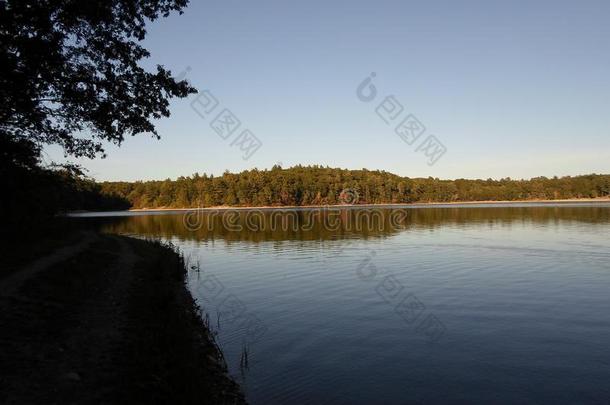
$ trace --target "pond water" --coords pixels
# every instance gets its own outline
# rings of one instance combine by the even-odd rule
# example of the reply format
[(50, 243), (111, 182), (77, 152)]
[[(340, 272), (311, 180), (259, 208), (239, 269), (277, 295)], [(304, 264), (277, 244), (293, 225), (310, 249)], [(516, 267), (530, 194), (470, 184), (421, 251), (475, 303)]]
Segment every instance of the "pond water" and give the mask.
[(187, 211), (120, 213), (84, 214), (80, 217), (96, 217), (105, 231), (172, 241), (189, 260), (188, 286), (209, 319), (233, 375), (241, 383), (251, 404), (299, 403), (327, 404), (400, 404), (418, 402), (456, 403), (473, 402), (502, 403), (609, 403), (610, 394), (610, 203), (576, 204), (524, 204), (326, 209)]

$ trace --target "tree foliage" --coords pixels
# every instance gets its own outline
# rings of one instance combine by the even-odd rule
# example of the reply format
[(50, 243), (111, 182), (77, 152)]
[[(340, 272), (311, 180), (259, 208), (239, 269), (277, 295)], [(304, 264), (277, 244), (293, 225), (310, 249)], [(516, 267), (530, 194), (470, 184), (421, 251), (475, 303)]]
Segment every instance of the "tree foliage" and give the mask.
[[(0, 2), (0, 98), (0, 130), (2, 137), (14, 142), (26, 141), (38, 153), (44, 144), (59, 144), (68, 155), (94, 157), (104, 153), (102, 141), (121, 144), (125, 135), (148, 133), (158, 136), (152, 120), (169, 116), (169, 98), (184, 97), (196, 91), (184, 81), (176, 82), (165, 68), (158, 65), (155, 72), (147, 72), (138, 63), (150, 53), (138, 43), (146, 36), (145, 22), (168, 16), (172, 11), (181, 12), (188, 0), (109, 0), (105, 1), (57, 0), (9, 0)], [(21, 159), (21, 155), (16, 155), (13, 160)]]
[(346, 200), (340, 197), (347, 188), (357, 198), (347, 201), (362, 204), (476, 201), (502, 201), (601, 197), (610, 195), (610, 175), (592, 175), (556, 178), (539, 177), (528, 180), (512, 180), (508, 178), (499, 180), (442, 180), (435, 178), (415, 178), (403, 177), (383, 171), (357, 170), (348, 170), (316, 166), (298, 166), (288, 169), (274, 168), (270, 170), (249, 170), (236, 174), (227, 172), (218, 177), (195, 174), (189, 177), (181, 177), (176, 180), (137, 182), (106, 182), (101, 184), (102, 192), (115, 197), (126, 198), (134, 208), (235, 206), (263, 206), (340, 204)]
[(196, 91), (185, 82), (174, 80), (170, 71), (159, 65), (154, 72), (146, 71), (139, 63), (150, 54), (140, 43), (146, 36), (146, 23), (174, 12), (182, 12), (188, 0), (0, 0), (0, 188), (10, 197), (1, 200), (0, 209), (9, 213), (10, 221), (22, 226), (52, 217), (58, 212), (73, 209), (125, 208), (124, 200), (101, 196), (99, 186), (68, 167), (58, 168), (44, 167), (40, 157), (44, 145), (60, 145), (67, 155), (92, 158), (104, 154), (103, 143), (110, 142), (120, 145), (126, 135), (148, 133), (158, 137), (153, 120), (169, 116), (169, 100), (174, 97), (184, 97)]

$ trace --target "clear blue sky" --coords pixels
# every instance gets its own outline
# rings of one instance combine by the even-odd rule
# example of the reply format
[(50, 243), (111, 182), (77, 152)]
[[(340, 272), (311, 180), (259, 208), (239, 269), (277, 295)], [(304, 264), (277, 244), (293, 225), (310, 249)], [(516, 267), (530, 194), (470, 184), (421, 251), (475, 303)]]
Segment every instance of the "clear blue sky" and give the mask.
[[(264, 145), (246, 162), (237, 148), (219, 137), (209, 126), (212, 117), (203, 120), (190, 107), (191, 98), (172, 101), (172, 117), (158, 122), (160, 142), (144, 135), (126, 139), (121, 148), (108, 147), (108, 159), (80, 161), (96, 180), (161, 179), (206, 172), (215, 174), (253, 168), (269, 168), (279, 161), (284, 166), (318, 164), (334, 167), (381, 169), (412, 177), (469, 178), (528, 177), (610, 172), (610, 2), (606, 1), (425, 1), (309, 1), (305, 2), (263, 1), (192, 1), (185, 13), (151, 23), (145, 45), (153, 53), (146, 66), (162, 64), (177, 74), (190, 65), (189, 81), (200, 90), (208, 89), (218, 98), (221, 108), (229, 108), (260, 140)], [(447, 148), (446, 154), (432, 167), (424, 155), (402, 141), (375, 113), (375, 108), (386, 95), (393, 95), (428, 128), (425, 135), (434, 134)], [(364, 103), (356, 97), (356, 87), (373, 71), (378, 95), (372, 103)], [(46, 159), (61, 160), (62, 153), (51, 147)]]

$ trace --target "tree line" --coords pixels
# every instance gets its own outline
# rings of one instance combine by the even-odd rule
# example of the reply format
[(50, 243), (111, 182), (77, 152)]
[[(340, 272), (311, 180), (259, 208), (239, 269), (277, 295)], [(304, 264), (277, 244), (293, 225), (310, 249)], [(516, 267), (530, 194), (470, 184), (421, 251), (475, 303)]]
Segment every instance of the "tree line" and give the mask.
[[(0, 136), (0, 184), (6, 193), (6, 198), (0, 199), (0, 209), (6, 214), (0, 232), (0, 236), (13, 235), (17, 232), (27, 234), (35, 230), (40, 230), (40, 226), (64, 212), (79, 210), (102, 210), (127, 209), (131, 205), (126, 199), (102, 192), (102, 185), (85, 176), (79, 166), (69, 165), (40, 165), (38, 152), (27, 144), (26, 140), (15, 141)], [(18, 155), (20, 159), (13, 159)], [(15, 151), (16, 147), (22, 150)]]
[(327, 205), (347, 203), (364, 204), (477, 201), (505, 201), (547, 199), (594, 198), (610, 196), (610, 175), (595, 174), (571, 177), (538, 177), (527, 180), (500, 179), (472, 180), (465, 179), (443, 180), (436, 178), (409, 178), (378, 170), (350, 170), (318, 166), (300, 166), (284, 169), (276, 165), (270, 170), (251, 169), (238, 173), (226, 172), (220, 176), (195, 173), (191, 176), (181, 177), (175, 180), (123, 182), (100, 182), (101, 194), (120, 200), (127, 200), (133, 208), (170, 208), (232, 206), (288, 206)]

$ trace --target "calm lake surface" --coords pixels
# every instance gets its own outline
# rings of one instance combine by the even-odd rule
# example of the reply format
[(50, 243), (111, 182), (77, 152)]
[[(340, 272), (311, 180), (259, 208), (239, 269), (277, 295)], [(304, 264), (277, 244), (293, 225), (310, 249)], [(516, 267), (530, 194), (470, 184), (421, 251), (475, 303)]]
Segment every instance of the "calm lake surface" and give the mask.
[(587, 204), (519, 204), (361, 209), (189, 212), (87, 214), (78, 220), (99, 223), (104, 231), (172, 241), (189, 260), (188, 286), (215, 330), (232, 374), (242, 385), (250, 403), (370, 404), (441, 403), (609, 403), (610, 391), (610, 203)]

